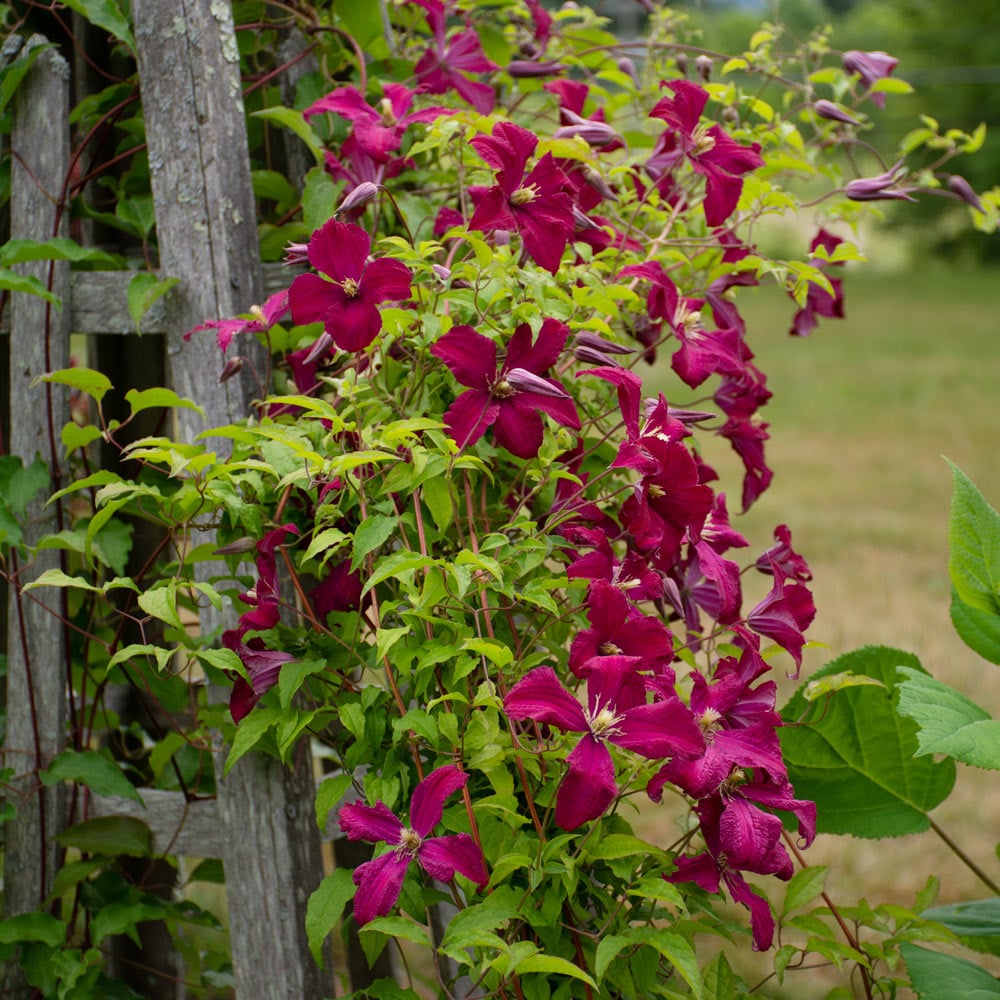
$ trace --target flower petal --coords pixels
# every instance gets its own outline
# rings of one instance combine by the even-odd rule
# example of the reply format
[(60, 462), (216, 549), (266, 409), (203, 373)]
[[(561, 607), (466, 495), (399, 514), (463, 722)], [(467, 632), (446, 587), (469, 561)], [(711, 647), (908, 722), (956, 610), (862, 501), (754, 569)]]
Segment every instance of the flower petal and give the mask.
[(450, 434), (461, 449), (473, 444), (481, 438), (489, 426), (495, 422), (500, 411), (500, 404), (491, 398), (487, 391), (468, 390), (457, 398), (445, 414), (444, 420)]
[(651, 759), (673, 756), (694, 756), (703, 752), (705, 744), (704, 737), (689, 708), (679, 700), (673, 701), (662, 701), (635, 707), (626, 713), (620, 725), (621, 734), (609, 736), (610, 741), (617, 745)]
[(454, 327), (432, 345), (431, 354), (443, 361), (461, 384), (473, 389), (486, 390), (497, 373), (496, 344), (467, 325), (460, 325)]
[(374, 806), (369, 806), (362, 803), (348, 803), (341, 807), (338, 816), (338, 823), (349, 840), (364, 840), (372, 842), (384, 841), (393, 846), (398, 845), (403, 829), (402, 822), (380, 801)]
[(446, 882), (451, 880), (458, 872), (484, 889), (488, 881), (488, 877), (482, 852), (470, 835), (462, 833), (423, 840), (417, 852), (418, 861), (428, 874), (433, 878)]
[(330, 311), (336, 309), (345, 297), (340, 287), (313, 274), (301, 274), (294, 279), (289, 289), (289, 302), (291, 309), (293, 322), (297, 325), (304, 325), (325, 320)]
[(397, 856), (396, 852), (391, 851), (358, 866), (354, 871), (353, 879), (358, 888), (354, 901), (354, 916), (358, 925), (362, 926), (377, 917), (387, 915), (397, 901), (410, 860), (406, 855)]
[(454, 765), (448, 765), (435, 770), (417, 785), (412, 796), (410, 812), (410, 822), (412, 827), (420, 837), (426, 836), (441, 819), (444, 801), (457, 790), (465, 786), (469, 776)]
[(549, 667), (538, 667), (529, 672), (509, 691), (504, 701), (504, 708), (511, 719), (529, 719), (556, 726), (565, 732), (584, 732), (588, 730), (586, 716), (580, 703), (563, 687), (553, 669)]
[(536, 402), (546, 398), (530, 394), (523, 393), (505, 400), (499, 405), (496, 419), (494, 423), (494, 432), (496, 443), (518, 457), (528, 459), (537, 455), (542, 443), (544, 432), (542, 421), (534, 409)]
[(561, 783), (557, 795), (555, 817), (556, 824), (566, 830), (571, 830), (598, 817), (606, 810), (617, 794), (614, 764), (609, 751), (604, 744), (587, 732), (567, 758), (568, 770)]
[(364, 271), (362, 285), (362, 294), (366, 301), (377, 303), (388, 301), (404, 301), (411, 296), (411, 272), (401, 261), (391, 258), (378, 258), (369, 263)]
[(309, 260), (313, 267), (340, 282), (349, 279), (360, 281), (366, 259), (370, 251), (371, 241), (369, 234), (358, 226), (331, 219), (313, 233), (308, 245)]

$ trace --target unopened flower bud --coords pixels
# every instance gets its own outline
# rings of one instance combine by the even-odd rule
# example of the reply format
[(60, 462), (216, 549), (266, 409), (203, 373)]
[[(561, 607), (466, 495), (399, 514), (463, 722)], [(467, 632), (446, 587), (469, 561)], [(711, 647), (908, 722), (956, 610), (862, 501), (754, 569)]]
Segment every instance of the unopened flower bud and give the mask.
[(506, 373), (505, 380), (513, 388), (522, 391), (528, 391), (543, 395), (559, 398), (569, 398), (569, 394), (559, 386), (536, 374), (521, 368), (513, 368)]
[(710, 81), (713, 65), (713, 61), (711, 57), (705, 54), (700, 54), (695, 60), (695, 67), (699, 76), (706, 82)]
[(584, 178), (587, 184), (599, 193), (604, 198), (612, 201), (617, 200), (617, 196), (615, 192), (600, 172), (593, 167), (587, 166), (584, 169)]
[(591, 146), (599, 147), (608, 145), (619, 138), (616, 132), (606, 123), (582, 118), (563, 108), (563, 115), (570, 120), (571, 124), (562, 126), (554, 132), (554, 138), (571, 138), (578, 135)]
[(505, 69), (510, 76), (516, 78), (534, 78), (557, 75), (565, 71), (565, 65), (556, 61), (512, 60)]
[(738, 126), (740, 122), (740, 118), (738, 110), (735, 107), (729, 106), (723, 110), (722, 117), (724, 122), (728, 125), (732, 127)]
[(596, 230), (602, 228), (585, 214), (584, 214), (575, 204), (572, 209), (573, 217), (575, 225), (578, 230)]
[(498, 229), (493, 232), (494, 246), (501, 247), (509, 246), (511, 237), (510, 231)]
[(308, 249), (308, 245), (305, 243), (289, 243), (285, 248), (284, 263), (290, 265), (309, 264)]
[(819, 99), (813, 105), (813, 109), (818, 116), (825, 119), (837, 121), (857, 126), (862, 123), (857, 119), (848, 113), (833, 102), (825, 99)]
[(684, 52), (678, 52), (675, 57), (675, 64), (678, 70), (681, 74), (686, 76), (688, 69), (688, 55)]
[(379, 186), (369, 181), (364, 181), (352, 189), (345, 197), (336, 211), (335, 216), (363, 207), (376, 198), (379, 192)]
[(601, 351), (584, 345), (579, 345), (574, 348), (573, 354), (575, 358), (580, 361), (585, 363), (608, 367), (621, 367), (620, 363)]
[(580, 347), (585, 347), (610, 354), (628, 354), (635, 353), (635, 349), (605, 339), (594, 333), (587, 331), (580, 331), (575, 336), (575, 346)]
[(318, 338), (302, 362), (305, 364), (310, 364), (327, 354), (330, 350), (334, 343), (333, 338), (328, 332), (324, 331)]
[(243, 366), (243, 357), (239, 356), (235, 356), (226, 362), (218, 378), (218, 383), (221, 384), (228, 380), (240, 372)]
[(213, 555), (231, 555), (244, 554), (256, 550), (257, 543), (254, 538), (245, 536), (220, 547), (213, 551)]
[(639, 78), (637, 69), (632, 59), (628, 57), (622, 57), (617, 62), (617, 67), (619, 71), (629, 76), (637, 86), (639, 83)]
[(982, 201), (965, 178), (959, 175), (949, 175), (947, 181), (948, 189), (958, 196), (959, 198), (980, 212), (986, 211)]
[(846, 183), (844, 190), (848, 198), (855, 201), (898, 200), (916, 201), (910, 194), (912, 187), (896, 187), (897, 183), (908, 173), (900, 160), (889, 171), (871, 178), (859, 178)]
[(451, 270), (446, 266), (439, 264), (432, 264), (431, 269), (441, 281), (446, 281), (450, 278)]

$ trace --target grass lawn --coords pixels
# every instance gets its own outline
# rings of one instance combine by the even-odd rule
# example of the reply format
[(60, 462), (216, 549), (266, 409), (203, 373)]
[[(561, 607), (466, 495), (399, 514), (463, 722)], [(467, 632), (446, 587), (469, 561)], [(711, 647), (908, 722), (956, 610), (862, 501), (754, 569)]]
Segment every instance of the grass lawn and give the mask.
[[(947, 525), (952, 477), (944, 455), (964, 470), (994, 506), (1000, 508), (1000, 313), (1000, 271), (958, 271), (941, 266), (894, 275), (850, 274), (845, 283), (846, 321), (823, 320), (807, 341), (787, 336), (794, 304), (774, 289), (750, 291), (738, 300), (747, 320), (749, 342), (775, 396), (761, 414), (770, 423), (769, 462), (776, 474), (771, 488), (746, 517), (733, 519), (759, 552), (777, 522), (790, 525), (795, 545), (811, 563), (818, 614), (809, 638), (825, 646), (808, 649), (803, 676), (838, 655), (872, 642), (914, 651), (931, 673), (958, 688), (1000, 719), (1000, 668), (979, 659), (955, 636), (948, 614)], [(942, 876), (941, 903), (991, 895), (932, 832), (891, 841), (863, 841), (823, 835), (807, 854), (810, 863), (831, 865), (828, 887), (833, 898), (847, 904), (863, 895), (870, 901), (909, 904), (930, 873)], [(957, 789), (934, 817), (995, 880), (1000, 876), (995, 850), (1000, 829), (1000, 774), (960, 767)], [(784, 994), (771, 981), (762, 991), (768, 996), (822, 997), (832, 982), (813, 972), (787, 979)], [(728, 483), (739, 483), (739, 464), (722, 449), (707, 454)], [(689, 403), (673, 381), (671, 402)], [(738, 489), (730, 489), (731, 507), (738, 506)], [(787, 696), (797, 682), (782, 681)]]

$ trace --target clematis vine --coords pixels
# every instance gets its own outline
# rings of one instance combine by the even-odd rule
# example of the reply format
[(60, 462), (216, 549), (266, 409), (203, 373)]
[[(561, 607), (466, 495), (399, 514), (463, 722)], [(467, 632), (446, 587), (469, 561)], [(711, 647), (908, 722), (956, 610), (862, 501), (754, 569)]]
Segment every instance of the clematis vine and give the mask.
[(469, 388), (452, 403), (444, 418), (449, 432), (461, 449), (478, 441), (489, 427), (493, 426), (496, 443), (522, 459), (536, 456), (543, 439), (543, 423), (537, 411), (543, 411), (564, 426), (579, 431), (580, 422), (572, 399), (558, 381), (546, 377), (548, 370), (555, 364), (565, 345), (569, 329), (558, 320), (548, 319), (542, 323), (535, 344), (531, 345), (531, 330), (527, 323), (519, 325), (510, 340), (504, 361), (498, 363), (496, 343), (467, 326), (455, 326), (432, 346), (431, 353), (445, 363), (460, 383)]
[(289, 299), (294, 323), (301, 325), (321, 321), (331, 341), (344, 351), (361, 351), (370, 345), (381, 329), (382, 321), (377, 305), (386, 301), (401, 301), (409, 298), (411, 291), (411, 274), (402, 262), (388, 258), (368, 259), (371, 243), (369, 234), (356, 225), (330, 220), (313, 233), (308, 245), (309, 262), (327, 278), (312, 274), (298, 275), (289, 288)]
[(415, 787), (411, 801), (408, 828), (381, 800), (373, 806), (352, 802), (341, 807), (337, 821), (348, 839), (387, 844), (390, 850), (354, 869), (353, 879), (359, 890), (354, 901), (354, 918), (362, 926), (377, 917), (387, 915), (397, 901), (408, 868), (414, 860), (433, 879), (448, 883), (458, 874), (465, 876), (480, 889), (486, 888), (488, 877), (481, 849), (469, 834), (462, 833), (433, 837), (427, 836), (441, 822), (445, 800), (468, 783), (468, 775), (455, 766), (448, 765), (435, 770)]
[(557, 792), (555, 822), (569, 831), (603, 814), (618, 793), (614, 762), (606, 744), (611, 743), (651, 759), (696, 756), (704, 750), (704, 738), (690, 711), (668, 685), (662, 688), (660, 701), (635, 704), (633, 684), (638, 658), (611, 654), (594, 659), (583, 668), (587, 681), (587, 705), (585, 709), (563, 685), (550, 667), (538, 667), (527, 674), (507, 693), (503, 707), (510, 718), (553, 725), (565, 732), (584, 734), (566, 758), (568, 767)]

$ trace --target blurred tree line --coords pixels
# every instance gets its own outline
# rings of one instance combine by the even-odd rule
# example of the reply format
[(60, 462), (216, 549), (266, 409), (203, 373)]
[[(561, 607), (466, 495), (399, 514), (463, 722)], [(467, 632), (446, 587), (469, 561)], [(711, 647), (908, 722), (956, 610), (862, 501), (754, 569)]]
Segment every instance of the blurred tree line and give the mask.
[[(954, 161), (954, 171), (963, 174), (978, 193), (1000, 185), (1000, 0), (811, 0), (673, 0), (672, 7), (689, 12), (692, 23), (702, 31), (705, 46), (725, 52), (741, 51), (762, 20), (780, 20), (793, 35), (805, 39), (817, 25), (831, 24), (833, 44), (843, 49), (884, 50), (901, 61), (894, 74), (914, 85), (914, 95), (891, 95), (884, 113), (871, 116), (878, 122), (877, 144), (887, 149), (919, 124), (919, 111), (938, 120), (942, 129), (957, 128), (970, 133), (983, 121), (987, 127), (986, 143), (977, 154)], [(969, 230), (960, 217), (967, 207), (945, 198), (923, 197), (920, 206), (909, 206), (907, 216), (925, 232), (932, 232), (938, 251), (1000, 260), (1000, 241)]]

